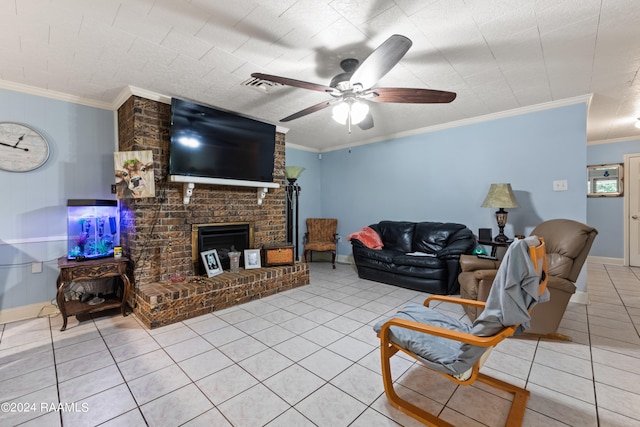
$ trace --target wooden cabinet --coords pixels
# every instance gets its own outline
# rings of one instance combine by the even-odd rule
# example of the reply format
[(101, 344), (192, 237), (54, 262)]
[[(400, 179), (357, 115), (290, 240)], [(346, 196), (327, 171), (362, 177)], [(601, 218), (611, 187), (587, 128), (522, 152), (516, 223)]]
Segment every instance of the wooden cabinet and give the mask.
[[(57, 291), (56, 300), (63, 319), (63, 324), (60, 330), (65, 331), (67, 324), (67, 318), (71, 316), (93, 313), (119, 307), (123, 316), (126, 316), (126, 304), (131, 291), (131, 282), (128, 276), (127, 269), (129, 262), (129, 258), (104, 258), (79, 262), (74, 260), (68, 260), (62, 256), (58, 261), (59, 275), (57, 279)], [(74, 281), (99, 279), (106, 277), (119, 277), (118, 286), (114, 294), (104, 295), (104, 302), (96, 305), (92, 305), (78, 300), (65, 300), (65, 292), (68, 286)]]
[(262, 255), (263, 259), (262, 266), (265, 267), (288, 265), (294, 265), (294, 245), (285, 243), (274, 243), (272, 244), (266, 244), (262, 246)]

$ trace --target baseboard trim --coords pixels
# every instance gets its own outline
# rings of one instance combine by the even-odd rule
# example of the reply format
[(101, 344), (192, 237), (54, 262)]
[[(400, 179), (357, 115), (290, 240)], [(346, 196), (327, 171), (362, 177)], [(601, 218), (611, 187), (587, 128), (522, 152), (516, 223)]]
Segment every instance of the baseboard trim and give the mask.
[(624, 259), (622, 258), (603, 257), (595, 256), (590, 256), (587, 258), (587, 262), (594, 263), (613, 265), (620, 266), (624, 266)]
[(576, 303), (584, 305), (588, 305), (589, 303), (589, 296), (588, 292), (581, 291), (577, 291), (570, 297), (570, 302)]
[(343, 264), (354, 264), (352, 255), (339, 255), (339, 253), (336, 257), (336, 262)]
[(53, 306), (50, 301), (46, 301), (38, 303), (24, 306), (0, 310), (0, 324), (2, 324), (24, 320), (36, 318), (43, 315), (48, 315), (58, 313), (57, 307)]

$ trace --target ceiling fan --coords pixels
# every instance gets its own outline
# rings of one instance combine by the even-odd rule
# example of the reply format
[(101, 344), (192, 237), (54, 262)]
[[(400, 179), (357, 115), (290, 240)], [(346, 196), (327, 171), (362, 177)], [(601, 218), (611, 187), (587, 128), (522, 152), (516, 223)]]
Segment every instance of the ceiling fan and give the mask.
[(373, 51), (362, 63), (354, 58), (348, 58), (341, 61), (340, 65), (344, 72), (337, 75), (333, 78), (328, 86), (284, 77), (260, 73), (251, 73), (252, 77), (294, 87), (328, 93), (334, 99), (327, 100), (307, 108), (281, 119), (281, 122), (287, 122), (321, 110), (333, 105), (333, 118), (340, 123), (348, 124), (350, 133), (352, 124), (356, 124), (363, 130), (373, 128), (373, 121), (366, 101), (385, 103), (450, 103), (456, 98), (456, 93), (429, 89), (409, 88), (379, 88), (373, 86), (395, 66), (407, 52), (412, 45), (412, 41), (407, 37), (395, 34), (391, 36)]

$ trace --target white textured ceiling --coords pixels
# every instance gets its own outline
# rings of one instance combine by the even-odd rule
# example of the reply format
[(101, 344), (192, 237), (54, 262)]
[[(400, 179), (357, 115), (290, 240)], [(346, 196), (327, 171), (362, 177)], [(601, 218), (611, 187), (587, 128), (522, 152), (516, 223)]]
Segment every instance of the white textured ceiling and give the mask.
[(352, 133), (332, 120), (330, 108), (284, 124), (288, 129), (287, 142), (322, 151), (426, 127), (592, 94), (587, 124), (589, 142), (640, 136), (640, 130), (632, 126), (640, 111), (640, 0), (393, 0), (191, 0), (0, 0), (0, 87), (26, 86), (62, 93), (96, 105), (116, 107), (124, 90), (131, 86), (167, 96), (173, 96), (237, 112), (276, 124), (282, 118), (331, 97), (323, 93), (281, 86), (267, 94), (241, 85), (254, 71), (325, 84), (340, 71), (339, 60), (350, 57), (363, 59), (394, 32), (409, 37), (414, 43), (406, 56), (376, 86), (429, 88), (457, 92), (454, 103), (428, 105), (371, 103), (376, 127), (365, 132), (355, 126)]

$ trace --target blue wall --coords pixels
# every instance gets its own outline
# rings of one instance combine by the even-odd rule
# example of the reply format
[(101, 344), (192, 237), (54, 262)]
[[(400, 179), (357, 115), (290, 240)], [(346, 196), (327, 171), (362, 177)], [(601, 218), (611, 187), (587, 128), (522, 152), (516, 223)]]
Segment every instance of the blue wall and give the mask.
[[(338, 232), (345, 237), (365, 226), (382, 220), (445, 221), (464, 223), (476, 233), (479, 228), (492, 228), (494, 235), (498, 232), (494, 214), (495, 209), (480, 208), (491, 183), (510, 182), (521, 207), (510, 210), (505, 234), (528, 234), (539, 222), (554, 218), (570, 218), (586, 223), (586, 103), (573, 105), (401, 138), (324, 153), (319, 167), (311, 160), (312, 175), (320, 171), (320, 208), (314, 199), (312, 208), (307, 198), (301, 201), (303, 211), (339, 219)], [(553, 192), (553, 180), (568, 180), (568, 191)], [(337, 251), (342, 255), (351, 255), (350, 243), (343, 239)], [(291, 165), (297, 150), (288, 149), (287, 164)]]
[[(587, 222), (600, 232), (589, 255), (624, 259), (624, 197), (598, 197), (587, 199)], [(615, 163), (624, 163), (624, 154), (640, 153), (640, 140), (629, 141), (588, 146), (587, 152), (587, 165), (593, 165)]]
[[(0, 89), (0, 121), (17, 122), (32, 126), (48, 139), (50, 146), (50, 157), (45, 165), (31, 172), (15, 173), (0, 171), (2, 210), (0, 225), (0, 310), (48, 301), (54, 298), (56, 292), (57, 258), (66, 254), (66, 199), (90, 198), (115, 199), (110, 193), (110, 184), (114, 182), (113, 167), (113, 156), (115, 144), (115, 116), (113, 111), (105, 110), (57, 100)], [(43, 261), (43, 273), (31, 273), (32, 261)]]
[[(541, 221), (554, 218), (570, 218), (586, 222), (585, 174), (586, 154), (586, 113), (584, 103), (570, 106), (397, 139), (324, 154), (322, 181), (322, 213), (340, 218), (339, 232), (345, 235), (382, 219), (446, 221), (464, 223), (475, 232), (481, 227), (491, 227), (496, 235), (495, 209), (480, 208), (491, 183), (510, 182), (521, 207), (510, 210), (505, 234), (527, 234)], [(561, 179), (568, 180), (568, 192), (554, 192), (552, 182)], [(341, 243), (347, 249), (349, 242)]]
[(322, 168), (323, 164), (319, 157), (318, 153), (287, 147), (285, 153), (287, 166), (300, 166), (305, 168), (296, 183), (301, 187), (299, 199), (299, 241), (297, 242), (298, 254), (300, 258), (303, 256), (302, 241), (306, 228), (305, 222), (306, 218), (323, 217), (321, 201), (322, 183)]

